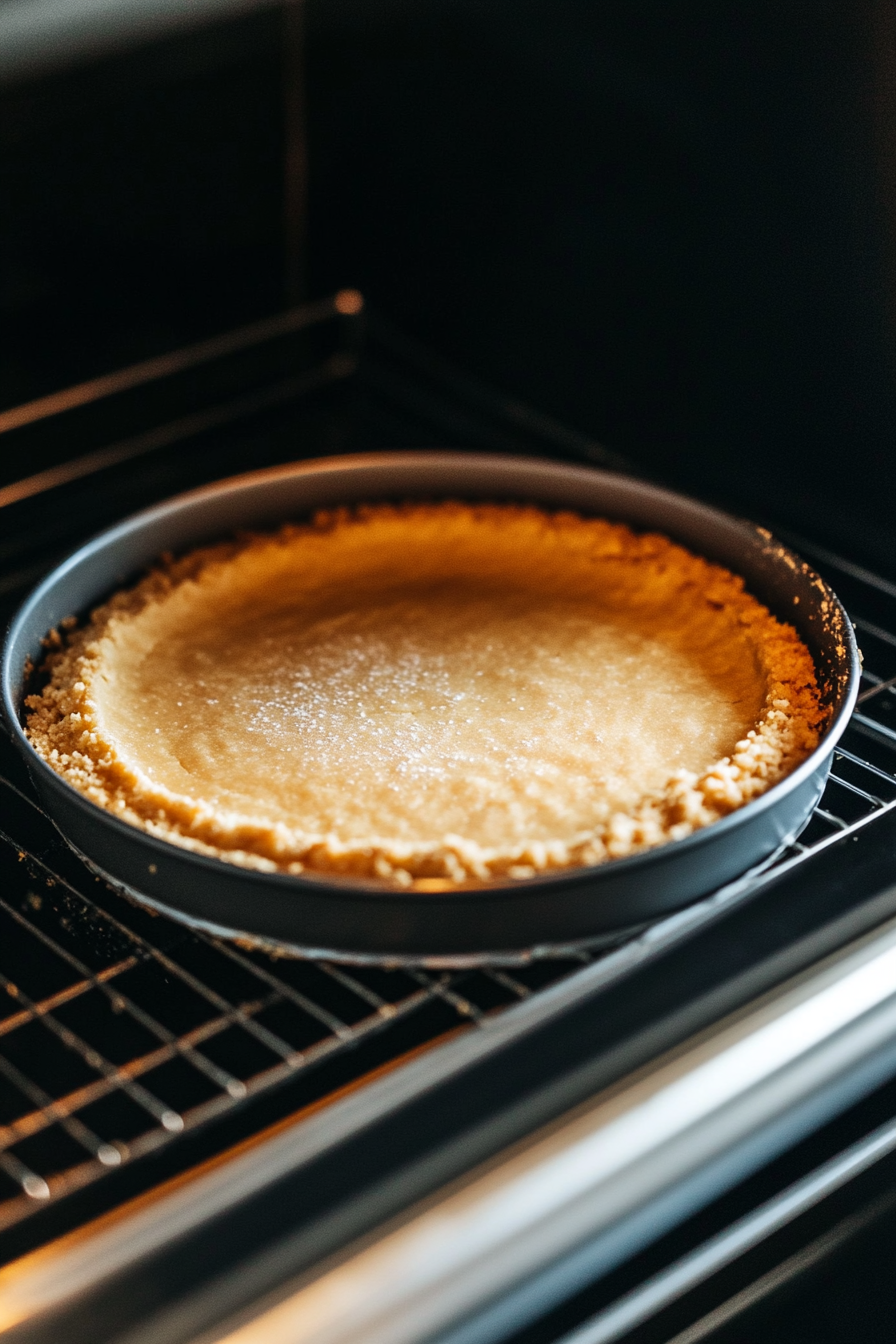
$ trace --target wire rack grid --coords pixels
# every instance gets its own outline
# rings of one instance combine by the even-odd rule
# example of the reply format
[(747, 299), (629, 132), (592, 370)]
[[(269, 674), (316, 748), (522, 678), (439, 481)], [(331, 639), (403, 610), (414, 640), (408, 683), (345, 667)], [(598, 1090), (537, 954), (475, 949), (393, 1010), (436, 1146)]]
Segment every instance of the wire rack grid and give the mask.
[[(384, 1033), (393, 1056), (476, 1025), (605, 954), (582, 952), (578, 959), (544, 960), (519, 968), (482, 967), (458, 972), (342, 966), (327, 962), (279, 959), (182, 926), (130, 903), (93, 875), (69, 851), (35, 801), (5, 742), (0, 747), (0, 1229), (229, 1112), (329, 1058), (344, 1055), (376, 1033)], [(842, 740), (826, 790), (805, 832), (776, 862), (795, 863), (896, 807), (896, 634), (878, 624), (853, 616), (866, 659), (859, 705)]]

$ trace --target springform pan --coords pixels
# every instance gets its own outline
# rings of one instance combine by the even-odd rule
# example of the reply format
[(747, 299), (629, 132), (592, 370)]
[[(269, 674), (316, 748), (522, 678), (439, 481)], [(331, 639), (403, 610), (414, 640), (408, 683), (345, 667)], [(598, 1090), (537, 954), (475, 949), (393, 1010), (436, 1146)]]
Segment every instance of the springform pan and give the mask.
[[(762, 529), (672, 492), (622, 475), (540, 459), (454, 451), (402, 451), (317, 459), (242, 475), (178, 496), (106, 530), (63, 562), (31, 594), (12, 622), (2, 658), (4, 714), (44, 806), (62, 834), (93, 869), (137, 900), (189, 923), (289, 952), (352, 960), (439, 965), (511, 962), (610, 939), (700, 898), (761, 862), (800, 833), (822, 793), (836, 743), (846, 726), (858, 691), (859, 661), (852, 627), (833, 591), (804, 563)], [(817, 749), (791, 775), (737, 811), (686, 838), (599, 866), (558, 871), (528, 879), (428, 893), (343, 877), (278, 874), (249, 870), (157, 840), (89, 801), (35, 754), (22, 728), (27, 666), (41, 662), (44, 638), (65, 616), (83, 615), (117, 589), (134, 581), (166, 551), (176, 554), (247, 529), (272, 529), (285, 521), (306, 518), (323, 506), (416, 498), (530, 502), (625, 522), (638, 530), (656, 530), (744, 577), (749, 590), (778, 617), (794, 624), (812, 654), (831, 717)]]

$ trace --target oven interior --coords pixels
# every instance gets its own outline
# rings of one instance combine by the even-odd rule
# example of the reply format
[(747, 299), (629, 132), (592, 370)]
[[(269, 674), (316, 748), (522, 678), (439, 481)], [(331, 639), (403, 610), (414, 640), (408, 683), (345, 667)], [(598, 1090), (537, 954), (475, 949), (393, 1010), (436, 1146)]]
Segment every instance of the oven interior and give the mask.
[[(439, 1063), (461, 1038), (495, 1039), (496, 1023), (542, 1023), (525, 1069), (507, 1058), (500, 1105), (546, 1086), (574, 1062), (551, 1053), (549, 1024), (603, 994), (620, 1012), (592, 1052), (621, 1048), (639, 1011), (657, 1049), (685, 1029), (661, 1024), (711, 991), (686, 960), (715, 937), (740, 950), (715, 968), (715, 989), (780, 956), (790, 970), (806, 964), (809, 935), (815, 957), (887, 916), (896, 827), (896, 575), (889, 525), (892, 421), (883, 329), (883, 233), (861, 250), (862, 276), (845, 274), (874, 175), (851, 160), (852, 214), (839, 205), (817, 237), (799, 233), (807, 210), (832, 188), (820, 166), (819, 80), (844, 32), (849, 36), (836, 106), (851, 107), (860, 40), (835, 6), (803, 71), (802, 128), (816, 136), (802, 182), (781, 187), (797, 131), (775, 134), (800, 20), (791, 14), (767, 51), (764, 102), (732, 99), (719, 126), (720, 85), (693, 92), (683, 17), (673, 32), (568, 8), (569, 32), (583, 22), (603, 65), (594, 101), (568, 35), (535, 3), (512, 25), (502, 5), (354, 6), (346, 1), (297, 16), (292, 5), (234, 21), (10, 88), (4, 150), (26, 204), (7, 218), (16, 353), (6, 361), (0, 598), (4, 622), (37, 579), (83, 539), (133, 510), (205, 481), (279, 462), (377, 448), (452, 446), (538, 454), (641, 472), (750, 515), (775, 529), (828, 579), (850, 612), (864, 657), (861, 697), (820, 805), (800, 839), (761, 873), (623, 945), (569, 959), (455, 972), (356, 967), (271, 957), (194, 931), (137, 907), (90, 874), (44, 816), (11, 745), (0, 736), (0, 988), (0, 1258), (8, 1263), (81, 1235), (301, 1126), (423, 1057), (431, 1060), (428, 1088), (450, 1084)], [(892, 1084), (880, 1078), (871, 1091), (597, 1282), (503, 1337), (524, 1344), (559, 1340), (594, 1318), (591, 1339), (662, 1340), (716, 1311), (701, 1337), (727, 1338), (724, 1305), (798, 1256), (807, 1271), (891, 1216), (886, 1144), (872, 1174), (826, 1194), (623, 1327), (599, 1321), (631, 1292), (893, 1118)], [(161, 1328), (152, 1313), (188, 1289), (168, 1262), (133, 1301), (65, 1318), (65, 1338), (153, 1338), (190, 1339), (216, 1312)], [(434, 1151), (477, 1119), (468, 1080), (445, 1116), (423, 1122), (407, 1150)], [(93, 175), (75, 184), (58, 131), (68, 107), (97, 131)], [(407, 1200), (499, 1145), (494, 1136), (408, 1189)], [(723, 237), (707, 262), (705, 233), (741, 201), (744, 235)], [(728, 151), (740, 147), (759, 199), (734, 198)], [(361, 1144), (348, 1166), (356, 1192), (373, 1183), (378, 1152)], [(274, 1245), (292, 1224), (284, 1213), (246, 1235), (250, 1249)], [(832, 257), (840, 261), (821, 312), (813, 308), (813, 284)], [(334, 1198), (334, 1181), (308, 1193), (309, 1219)], [(740, 987), (688, 1022), (707, 1021), (748, 992)], [(731, 26), (707, 37), (706, 61), (726, 49)], [(799, 234), (805, 243), (783, 291), (777, 290)], [(593, 149), (606, 192), (585, 183)], [(121, 168), (134, 146), (147, 181)], [(599, 238), (593, 224), (615, 199), (617, 211)], [(104, 119), (118, 107), (131, 108), (125, 129)], [(113, 204), (118, 233), (92, 214)], [(747, 138), (748, 106), (768, 122)], [(745, 308), (763, 248), (769, 264)], [(743, 1306), (758, 1312), (777, 1280)], [(501, 1107), (482, 1090), (480, 1119)], [(367, 1215), (371, 1225), (397, 1207), (386, 1202)], [(284, 155), (309, 173), (283, 177)], [(32, 1338), (61, 1338), (57, 1319)], [(191, 204), (170, 205), (179, 179)], [(765, 210), (766, 236), (748, 236)], [(465, 89), (454, 120), (443, 109)], [(246, 1254), (227, 1242), (226, 1265)], [(288, 96), (297, 69), (304, 96)]]

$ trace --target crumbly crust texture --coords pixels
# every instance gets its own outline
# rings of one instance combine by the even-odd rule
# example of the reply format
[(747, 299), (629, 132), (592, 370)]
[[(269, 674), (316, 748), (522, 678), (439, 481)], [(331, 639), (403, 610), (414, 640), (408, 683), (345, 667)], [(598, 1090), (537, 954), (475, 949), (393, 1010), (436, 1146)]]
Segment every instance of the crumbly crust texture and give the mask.
[(810, 654), (796, 633), (746, 592), (741, 578), (656, 534), (638, 534), (621, 524), (526, 506), (442, 503), (322, 511), (310, 522), (165, 559), (153, 572), (94, 611), (83, 627), (70, 620), (47, 640), (46, 685), (28, 699), (27, 735), (43, 760), (91, 800), (137, 828), (188, 849), (263, 871), (341, 874), (432, 890), (602, 863), (685, 837), (746, 804), (792, 771), (816, 746), (826, 721)]

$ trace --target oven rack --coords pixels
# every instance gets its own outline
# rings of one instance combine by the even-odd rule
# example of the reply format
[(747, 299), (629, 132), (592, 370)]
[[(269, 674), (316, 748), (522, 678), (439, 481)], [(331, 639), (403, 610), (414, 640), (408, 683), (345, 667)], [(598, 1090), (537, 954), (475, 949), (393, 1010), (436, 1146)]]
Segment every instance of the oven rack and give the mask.
[[(233, 1148), (235, 1142), (258, 1139), (458, 1031), (471, 1031), (578, 974), (607, 976), (639, 953), (640, 940), (518, 967), (485, 966), (458, 972), (341, 966), (323, 961), (277, 960), (264, 951), (237, 946), (138, 907), (90, 872), (62, 840), (40, 807), (12, 744), (0, 733), (0, 1256), (17, 1253)], [(2, 604), (5, 610), (83, 533), (151, 500), (222, 474), (318, 453), (453, 441), (462, 446), (554, 455), (624, 467), (595, 442), (478, 383), (369, 316), (355, 291), (345, 292), (16, 410), (16, 461), (49, 463), (43, 474), (14, 487), (9, 534), (0, 547)], [(838, 750), (830, 782), (806, 830), (763, 874), (733, 885), (731, 900), (751, 894), (765, 878), (874, 823), (896, 800), (896, 586), (775, 528), (773, 519), (761, 519), (824, 572), (852, 615), (866, 660), (860, 702)], [(697, 922), (730, 897), (727, 890), (686, 913)], [(643, 935), (653, 946), (682, 919), (675, 915)], [(373, 349), (359, 360), (366, 325)]]
[[(326, 1061), (341, 1061), (339, 1092), (371, 1074), (370, 1058), (358, 1047), (377, 1038), (380, 1070), (461, 1030), (471, 1030), (613, 951), (540, 958), (523, 967), (487, 966), (458, 971), (343, 966), (328, 962), (280, 959), (183, 926), (131, 903), (88, 871), (58, 836), (4, 739), (0, 744), (0, 869), (4, 874), (0, 909), (0, 1231), (151, 1154), (175, 1148), (184, 1137), (303, 1077), (308, 1083), (293, 1116), (333, 1095), (332, 1072), (319, 1068)], [(791, 867), (896, 808), (896, 589), (835, 564), (826, 567), (835, 586), (847, 585), (865, 667), (859, 703), (837, 751), (825, 793), (803, 833), (765, 872)], [(881, 608), (892, 609), (891, 628), (881, 624)]]

